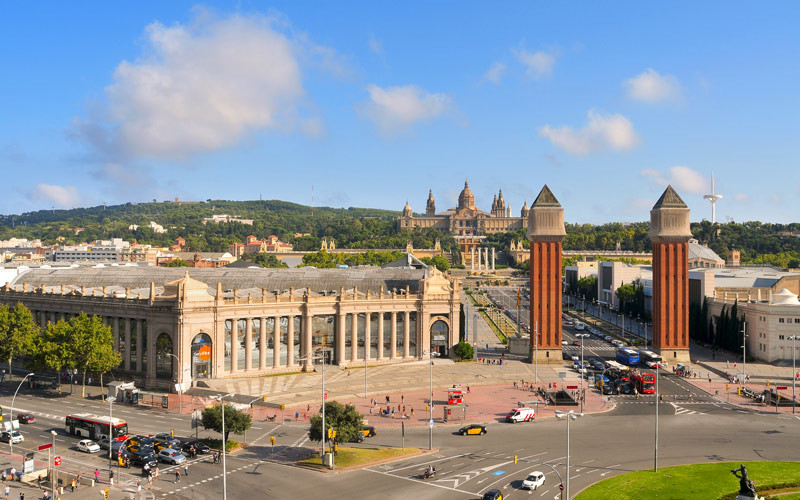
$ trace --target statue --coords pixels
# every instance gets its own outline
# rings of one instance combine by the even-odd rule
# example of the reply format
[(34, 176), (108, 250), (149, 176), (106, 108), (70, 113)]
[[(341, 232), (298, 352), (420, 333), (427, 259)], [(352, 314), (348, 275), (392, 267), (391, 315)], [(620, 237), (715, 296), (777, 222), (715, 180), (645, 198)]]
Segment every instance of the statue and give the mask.
[[(739, 497), (758, 498), (753, 482), (749, 480), (747, 471), (746, 466), (742, 465), (737, 469), (731, 470), (731, 472), (735, 477), (740, 478), (740, 486)], [(741, 472), (741, 475), (737, 474)]]

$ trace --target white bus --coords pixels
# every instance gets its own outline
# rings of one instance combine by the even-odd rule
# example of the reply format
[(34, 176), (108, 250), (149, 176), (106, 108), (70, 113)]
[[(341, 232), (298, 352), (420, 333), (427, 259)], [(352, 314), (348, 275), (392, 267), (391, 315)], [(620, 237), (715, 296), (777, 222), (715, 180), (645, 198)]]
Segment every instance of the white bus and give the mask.
[(650, 368), (655, 368), (657, 365), (664, 369), (667, 365), (663, 361), (660, 355), (653, 352), (644, 350), (639, 350), (640, 360), (640, 364), (646, 366)]
[(606, 369), (611, 370), (616, 370), (619, 372), (624, 372), (629, 370), (629, 367), (618, 362), (614, 360), (606, 360), (605, 363)]
[(574, 326), (575, 330), (582, 331), (585, 329), (585, 324), (583, 323), (584, 322), (576, 321)]

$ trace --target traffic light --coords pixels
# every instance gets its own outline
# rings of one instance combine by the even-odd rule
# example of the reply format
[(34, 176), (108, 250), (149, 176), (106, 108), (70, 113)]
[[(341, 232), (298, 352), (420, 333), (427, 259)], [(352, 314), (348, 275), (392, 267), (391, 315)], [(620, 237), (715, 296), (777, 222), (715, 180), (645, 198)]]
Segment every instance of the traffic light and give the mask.
[(332, 430), (333, 429), (329, 428), (327, 430), (327, 438), (330, 439), (331, 439), (332, 435)]
[(103, 495), (106, 500), (108, 497), (109, 488), (105, 488), (103, 491)]
[(273, 447), (275, 444), (275, 436), (270, 436), (270, 440)]
[(729, 392), (729, 384), (726, 384), (726, 392)]
[(514, 457), (514, 463), (515, 465), (518, 464), (518, 455), (515, 454)]
[(174, 437), (174, 429), (171, 429), (170, 432), (171, 437), (175, 438)]
[(265, 402), (266, 402), (267, 398), (267, 396), (265, 395), (262, 396), (262, 401)]
[(737, 395), (741, 395), (741, 387), (737, 387)]

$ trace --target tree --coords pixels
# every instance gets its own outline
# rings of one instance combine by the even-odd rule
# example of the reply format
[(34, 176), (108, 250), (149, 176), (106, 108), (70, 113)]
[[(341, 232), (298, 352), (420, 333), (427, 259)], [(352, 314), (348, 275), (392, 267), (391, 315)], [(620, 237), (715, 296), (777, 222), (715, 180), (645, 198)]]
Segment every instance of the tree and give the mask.
[[(225, 428), (224, 441), (227, 442), (230, 433), (241, 434), (250, 429), (252, 421), (252, 416), (248, 413), (235, 409), (232, 405), (225, 403)], [(201, 416), (201, 422), (204, 428), (213, 430), (222, 434), (222, 405), (218, 404), (204, 409)]]
[(113, 352), (113, 336), (111, 327), (103, 324), (101, 317), (94, 315), (90, 317), (83, 312), (78, 316), (69, 319), (66, 333), (69, 339), (66, 351), (66, 356), (70, 366), (82, 372), (82, 386), (81, 397), (85, 397), (85, 384), (87, 372), (91, 372), (93, 367), (106, 368), (103, 373), (108, 371), (112, 368), (119, 365), (121, 358), (118, 353), (109, 360), (101, 360), (101, 356), (107, 356)]
[(473, 358), (474, 354), (474, 350), (472, 345), (467, 342), (463, 341), (456, 344), (453, 349), (455, 354), (459, 356), (460, 360)]
[(20, 303), (11, 308), (4, 305), (0, 306), (0, 359), (7, 360), (9, 367), (9, 373), (11, 373), (11, 365), (14, 358), (26, 353), (31, 349), (33, 339), (37, 336), (39, 329), (33, 318), (31, 311), (26, 307)]
[[(70, 325), (64, 319), (54, 323), (49, 323), (41, 334), (33, 338), (26, 362), (26, 367), (34, 371), (41, 371), (52, 370), (60, 373), (63, 368), (75, 368), (70, 358), (69, 345), (71, 341), (70, 334)], [(58, 377), (59, 385), (62, 377)]]
[(435, 256), (432, 258), (428, 257), (424, 257), (419, 260), (429, 266), (436, 267), (439, 271), (444, 272), (448, 271), (450, 267), (449, 263), (445, 257), (441, 256)]
[(171, 261), (165, 264), (163, 264), (163, 267), (191, 267), (190, 263), (180, 258), (176, 258)]
[[(337, 434), (337, 440), (340, 442), (347, 442), (356, 438), (358, 433), (363, 425), (363, 416), (357, 411), (353, 405), (348, 404), (344, 405), (336, 401), (332, 401), (325, 404), (326, 420), (326, 429), (335, 429)], [(309, 439), (313, 441), (322, 441), (322, 420), (321, 413), (310, 417)]]

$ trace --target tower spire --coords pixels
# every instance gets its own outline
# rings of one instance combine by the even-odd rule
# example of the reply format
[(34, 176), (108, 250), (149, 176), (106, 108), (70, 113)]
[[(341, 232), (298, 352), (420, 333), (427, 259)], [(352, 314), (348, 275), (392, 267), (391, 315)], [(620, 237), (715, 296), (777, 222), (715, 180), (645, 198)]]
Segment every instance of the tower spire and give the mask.
[(714, 224), (716, 223), (715, 210), (715, 205), (717, 200), (723, 198), (723, 196), (719, 194), (716, 194), (715, 189), (715, 184), (713, 172), (712, 171), (711, 178), (711, 193), (704, 196), (704, 199), (709, 200), (711, 204), (711, 223)]

